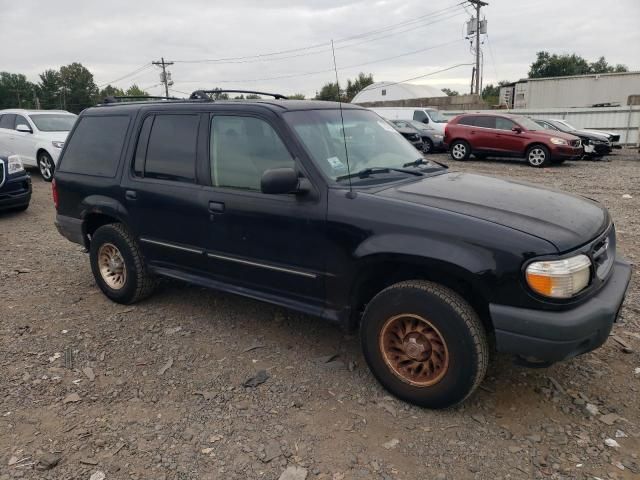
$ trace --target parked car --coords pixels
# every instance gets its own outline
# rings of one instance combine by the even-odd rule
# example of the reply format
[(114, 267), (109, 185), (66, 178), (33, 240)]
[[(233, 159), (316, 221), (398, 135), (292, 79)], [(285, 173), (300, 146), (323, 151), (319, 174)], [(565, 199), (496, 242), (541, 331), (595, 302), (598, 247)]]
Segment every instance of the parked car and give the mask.
[(448, 147), (453, 160), (465, 160), (472, 154), (481, 159), (490, 156), (523, 158), (533, 167), (544, 167), (553, 163), (558, 164), (568, 160), (579, 159), (584, 154), (580, 139), (576, 136), (561, 132), (550, 132), (541, 128), (538, 124), (526, 117), (507, 114), (463, 114), (457, 116), (448, 123), (445, 131), (444, 142)]
[(424, 143), (420, 134), (417, 130), (411, 127), (402, 127), (391, 120), (390, 125), (397, 131), (414, 146), (417, 150), (424, 151)]
[(424, 158), (374, 113), (354, 105), (312, 101), (213, 101), (205, 91), (193, 92), (192, 100), (109, 104), (84, 110), (65, 145), (52, 187), (58, 229), (66, 238), (87, 248), (94, 278), (103, 293), (116, 303), (131, 304), (151, 295), (158, 277), (172, 278), (249, 297), (327, 319), (351, 330), (359, 327), (364, 356), (375, 377), (395, 396), (422, 406), (441, 408), (461, 402), (481, 383), (487, 369), (490, 347), (521, 357), (529, 365), (542, 366), (593, 350), (605, 342), (621, 307), (630, 278), (631, 266), (617, 255), (614, 223), (606, 209), (594, 200), (513, 181), (450, 171)]
[(582, 130), (578, 130), (563, 121), (553, 120), (533, 120), (543, 128), (550, 131), (558, 131), (572, 134), (580, 138), (584, 149), (585, 157), (592, 158), (598, 158), (611, 152), (611, 144), (605, 136), (591, 132)]
[(620, 135), (614, 132), (602, 130), (588, 129), (582, 129), (583, 131), (597, 134), (606, 136), (611, 143), (612, 149), (621, 149), (622, 145), (619, 143), (620, 139)]
[(31, 180), (29, 175), (25, 170), (19, 156), (15, 155), (7, 155), (0, 153), (0, 211), (14, 210), (19, 211), (26, 210), (29, 206), (32, 191), (31, 186)]
[(413, 132), (421, 137), (423, 145), (422, 149), (424, 153), (428, 153), (444, 149), (443, 140), (444, 136), (437, 131), (425, 124), (414, 120), (392, 120), (391, 122), (397, 127), (406, 129)]
[(59, 155), (64, 144), (65, 140), (77, 117), (75, 114), (59, 110), (35, 110), (9, 109), (0, 111), (0, 151), (5, 151), (19, 155), (25, 166), (37, 166), (44, 180), (51, 181), (53, 177)]
[(438, 110), (431, 108), (397, 107), (376, 107), (369, 109), (389, 120), (414, 120), (422, 123), (428, 125), (441, 134), (443, 134), (447, 120)]

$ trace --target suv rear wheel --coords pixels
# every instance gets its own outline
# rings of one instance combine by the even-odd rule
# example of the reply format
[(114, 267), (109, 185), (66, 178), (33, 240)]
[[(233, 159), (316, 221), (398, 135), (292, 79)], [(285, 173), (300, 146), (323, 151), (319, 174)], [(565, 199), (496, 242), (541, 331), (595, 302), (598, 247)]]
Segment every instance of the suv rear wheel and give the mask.
[(148, 271), (138, 245), (129, 230), (123, 224), (115, 223), (102, 226), (96, 230), (91, 239), (90, 250), (90, 261), (93, 274), (98, 285), (106, 296), (117, 303), (128, 304), (134, 303), (150, 295), (156, 284), (156, 280)]
[(551, 162), (550, 153), (547, 147), (543, 145), (533, 145), (527, 150), (526, 157), (527, 161), (531, 166), (536, 167), (544, 167), (548, 166)]
[(435, 408), (445, 408), (461, 402), (473, 392), (485, 376), (489, 358), (489, 350), (485, 330), (477, 314), (465, 300), (452, 290), (431, 282), (414, 280), (397, 283), (380, 292), (368, 305), (365, 311), (361, 328), (361, 338), (364, 356), (373, 374), (385, 388), (402, 400), (424, 407)]
[(462, 140), (455, 140), (451, 145), (450, 149), (450, 153), (451, 157), (455, 160), (464, 160), (468, 159), (471, 153), (471, 150), (469, 145), (466, 141)]

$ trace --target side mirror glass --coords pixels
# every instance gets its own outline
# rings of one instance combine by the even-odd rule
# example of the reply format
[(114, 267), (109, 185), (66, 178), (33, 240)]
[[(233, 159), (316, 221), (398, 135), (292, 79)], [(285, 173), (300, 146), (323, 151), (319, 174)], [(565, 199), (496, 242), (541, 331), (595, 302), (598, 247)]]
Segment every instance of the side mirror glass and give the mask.
[(512, 131), (519, 134), (522, 133), (522, 128), (518, 127), (519, 126), (514, 126), (512, 129)]
[(261, 177), (261, 192), (267, 194), (277, 194), (302, 193), (303, 190), (298, 187), (301, 183), (298, 174), (294, 168), (279, 168), (266, 170)]
[(28, 126), (24, 124), (20, 124), (16, 126), (16, 131), (28, 133), (32, 133), (32, 129)]

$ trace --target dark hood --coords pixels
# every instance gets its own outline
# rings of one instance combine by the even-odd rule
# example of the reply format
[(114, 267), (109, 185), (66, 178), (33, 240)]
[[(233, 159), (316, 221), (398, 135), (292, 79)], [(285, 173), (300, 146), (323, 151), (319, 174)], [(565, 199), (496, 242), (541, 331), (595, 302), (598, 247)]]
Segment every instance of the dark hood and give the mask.
[(582, 138), (586, 138), (598, 140), (605, 141), (609, 140), (609, 136), (605, 134), (599, 134), (594, 132), (582, 130), (576, 130), (572, 132), (574, 134), (581, 137)]
[(567, 251), (579, 246), (594, 238), (606, 228), (609, 222), (609, 218), (607, 210), (596, 202), (582, 197), (511, 180), (472, 174), (452, 172), (425, 178), (418, 182), (391, 187), (377, 194), (404, 201), (450, 211), (479, 218), (533, 235), (551, 242), (561, 252)]

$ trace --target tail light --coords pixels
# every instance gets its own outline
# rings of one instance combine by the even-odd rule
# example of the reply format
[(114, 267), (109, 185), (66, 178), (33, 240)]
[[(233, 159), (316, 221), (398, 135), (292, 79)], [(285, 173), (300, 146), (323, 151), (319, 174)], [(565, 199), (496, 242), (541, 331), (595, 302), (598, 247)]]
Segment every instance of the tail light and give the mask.
[(55, 208), (58, 209), (59, 201), (57, 188), (57, 184), (55, 179), (53, 179), (51, 184), (52, 186), (52, 196)]

